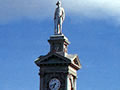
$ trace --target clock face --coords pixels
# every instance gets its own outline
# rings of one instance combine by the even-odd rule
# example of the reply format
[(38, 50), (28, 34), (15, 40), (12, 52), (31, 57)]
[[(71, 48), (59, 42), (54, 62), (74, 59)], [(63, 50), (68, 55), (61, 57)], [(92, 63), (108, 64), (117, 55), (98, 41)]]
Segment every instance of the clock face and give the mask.
[(56, 78), (54, 78), (50, 80), (49, 85), (50, 90), (58, 90), (60, 87), (60, 81)]

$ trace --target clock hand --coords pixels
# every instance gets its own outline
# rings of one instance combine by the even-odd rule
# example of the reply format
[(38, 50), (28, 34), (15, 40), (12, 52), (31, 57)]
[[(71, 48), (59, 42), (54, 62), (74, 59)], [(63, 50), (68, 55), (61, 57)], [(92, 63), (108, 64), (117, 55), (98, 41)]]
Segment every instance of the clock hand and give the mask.
[(53, 89), (55, 87), (56, 83), (53, 85)]
[(55, 83), (50, 86), (52, 88), (54, 88), (56, 84), (56, 83)]
[(55, 88), (56, 83), (55, 82), (52, 86), (52, 88)]

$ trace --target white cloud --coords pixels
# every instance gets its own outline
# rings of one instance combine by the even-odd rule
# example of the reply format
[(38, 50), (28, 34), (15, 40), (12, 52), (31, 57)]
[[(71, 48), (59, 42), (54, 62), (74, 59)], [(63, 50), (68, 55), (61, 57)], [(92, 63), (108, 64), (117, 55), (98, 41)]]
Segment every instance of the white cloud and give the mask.
[[(49, 17), (53, 17), (55, 7), (56, 0), (0, 0), (0, 22), (1, 24), (8, 23), (10, 21), (14, 21), (14, 20), (23, 18), (38, 19), (40, 20)], [(101, 19), (107, 18), (111, 18), (117, 21), (120, 21), (120, 0), (62, 0), (62, 3), (66, 11), (66, 12), (79, 15), (80, 16), (84, 16), (88, 18)]]
[(44, 0), (0, 0), (0, 22), (1, 24), (8, 23), (10, 21), (18, 20), (19, 19), (23, 18), (38, 19), (43, 19), (49, 16), (51, 16), (51, 14), (55, 11), (51, 11), (53, 10), (49, 7), (53, 7), (52, 8), (55, 6), (51, 4), (53, 3), (49, 1), (51, 0), (46, 1)]
[[(71, 4), (71, 8), (70, 7), (70, 5), (66, 4), (67, 8), (69, 8), (75, 13), (77, 13), (83, 15), (87, 17), (98, 18), (102, 18), (110, 16), (110, 17), (119, 18), (120, 16), (120, 0), (79, 0), (79, 1), (77, 0), (76, 2), (72, 0), (70, 0)], [(67, 1), (66, 2), (67, 4)]]

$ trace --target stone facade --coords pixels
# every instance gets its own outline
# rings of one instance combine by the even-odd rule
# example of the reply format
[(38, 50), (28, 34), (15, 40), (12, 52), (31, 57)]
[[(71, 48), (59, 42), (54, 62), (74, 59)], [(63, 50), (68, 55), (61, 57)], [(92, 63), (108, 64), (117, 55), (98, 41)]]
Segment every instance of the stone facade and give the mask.
[[(49, 53), (44, 56), (42, 56), (38, 57), (38, 58), (35, 62), (38, 67), (40, 67), (39, 76), (40, 74), (40, 90), (76, 90), (76, 84), (77, 70), (81, 68), (80, 60), (79, 59), (77, 55), (78, 54), (68, 54), (67, 50), (70, 43), (66, 37), (62, 34), (63, 35), (53, 35), (49, 37), (51, 38), (47, 41), (50, 43), (50, 49)], [(59, 84), (58, 82), (59, 80)]]

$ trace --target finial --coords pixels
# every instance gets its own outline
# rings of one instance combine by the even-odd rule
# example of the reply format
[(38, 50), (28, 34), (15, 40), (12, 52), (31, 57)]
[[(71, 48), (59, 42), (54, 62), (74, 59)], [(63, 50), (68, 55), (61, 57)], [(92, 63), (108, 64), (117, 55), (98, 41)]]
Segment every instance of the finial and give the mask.
[(62, 34), (62, 24), (65, 18), (65, 13), (64, 8), (61, 7), (61, 1), (57, 1), (57, 4), (56, 2), (57, 7), (55, 11), (54, 18), (54, 33), (55, 35)]

